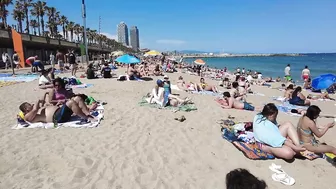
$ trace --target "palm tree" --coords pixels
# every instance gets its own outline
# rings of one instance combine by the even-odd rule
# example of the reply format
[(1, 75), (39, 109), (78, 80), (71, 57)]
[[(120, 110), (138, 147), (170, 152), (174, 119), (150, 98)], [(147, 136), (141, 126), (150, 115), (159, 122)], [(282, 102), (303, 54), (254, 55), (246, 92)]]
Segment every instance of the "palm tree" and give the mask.
[[(44, 16), (46, 11), (47, 5), (46, 7), (46, 2), (42, 1), (37, 1), (37, 2), (33, 4), (34, 12), (38, 13), (37, 17), (40, 22), (41, 30), (42, 32), (40, 33), (44, 34), (45, 33), (44, 30), (45, 32), (44, 28), (45, 30)], [(38, 18), (39, 16), (40, 18), (40, 19)], [(40, 28), (39, 29), (40, 31)]]
[(68, 38), (66, 30), (66, 25), (68, 22), (68, 20), (66, 16), (62, 15), (59, 20), (59, 22), (62, 27), (63, 32), (63, 36), (66, 40)]
[(18, 31), (22, 33), (23, 28), (22, 23), (24, 19), (24, 15), (25, 17), (23, 9), (22, 4), (19, 3), (21, 2), (16, 1), (15, 6), (13, 10), (12, 16), (13, 14), (13, 19), (17, 21), (18, 23)]
[(36, 20), (30, 20), (30, 26), (34, 27), (33, 28), (34, 35), (36, 35), (36, 28), (39, 28), (39, 22)]
[(28, 34), (30, 33), (29, 28), (29, 9), (32, 5), (33, 0), (18, 0), (18, 1), (22, 6), (25, 18), (26, 24), (26, 29), (25, 29)]
[(56, 34), (55, 28), (56, 24), (55, 20), (56, 12), (57, 12), (55, 7), (46, 7), (47, 14), (48, 18), (48, 22), (47, 23), (51, 36), (54, 36), (55, 32)]
[(67, 33), (70, 32), (70, 41), (73, 41), (73, 36), (75, 27), (75, 23), (71, 21), (67, 23), (66, 28)]
[(12, 4), (13, 4), (13, 1), (11, 0), (0, 0), (0, 16), (5, 27), (7, 28), (7, 20), (8, 12), (7, 7)]
[(81, 35), (83, 31), (83, 27), (78, 24), (77, 23), (74, 27), (74, 32), (77, 36), (77, 41), (80, 42), (80, 33)]

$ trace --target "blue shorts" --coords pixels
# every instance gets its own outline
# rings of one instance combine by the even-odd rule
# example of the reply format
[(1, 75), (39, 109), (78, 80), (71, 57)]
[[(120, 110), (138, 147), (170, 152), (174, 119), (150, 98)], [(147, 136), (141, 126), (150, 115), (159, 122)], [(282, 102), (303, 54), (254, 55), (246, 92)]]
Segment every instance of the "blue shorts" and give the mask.
[(253, 111), (255, 110), (255, 107), (246, 102), (244, 102), (244, 110)]

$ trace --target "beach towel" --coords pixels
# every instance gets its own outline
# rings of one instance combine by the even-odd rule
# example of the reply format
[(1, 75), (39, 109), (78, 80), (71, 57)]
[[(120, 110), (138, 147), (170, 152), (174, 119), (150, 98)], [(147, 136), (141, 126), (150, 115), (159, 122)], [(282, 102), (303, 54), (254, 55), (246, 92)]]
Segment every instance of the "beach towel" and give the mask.
[(247, 143), (240, 141), (239, 140), (235, 135), (233, 132), (226, 128), (223, 128), (222, 131), (222, 137), (232, 144), (239, 150), (248, 158), (254, 160), (261, 160), (274, 159), (275, 157), (271, 154), (265, 152), (259, 149), (258, 144), (256, 143)]
[(301, 156), (309, 160), (313, 160), (318, 158), (322, 158), (323, 156), (323, 154), (317, 154), (313, 152), (307, 150), (303, 152), (300, 152)]
[(171, 88), (173, 90), (181, 91), (183, 90), (179, 89), (177, 85), (173, 85), (172, 83)]
[(272, 99), (276, 101), (283, 102), (287, 101), (286, 100), (286, 98), (281, 96), (273, 96)]
[(152, 104), (147, 102), (146, 98), (149, 98), (145, 96), (146, 97), (143, 97), (139, 103), (140, 106), (145, 106), (154, 108), (163, 109), (167, 109), (175, 111), (173, 112), (180, 111), (186, 111), (184, 112), (196, 111), (197, 109), (197, 107), (193, 104), (188, 104), (182, 105), (178, 107), (168, 106), (163, 107), (159, 105), (154, 103)]
[(257, 96), (265, 96), (265, 94), (259, 93), (249, 93), (246, 95)]
[(91, 87), (94, 85), (92, 84), (81, 84), (79, 85), (70, 85), (70, 87), (74, 89), (77, 88), (86, 88)]
[(0, 87), (3, 87), (12, 85), (20, 83), (25, 83), (22, 81), (0, 81)]
[(30, 82), (35, 80), (39, 78), (39, 75), (35, 74), (18, 74), (13, 76), (10, 74), (0, 74), (0, 81), (5, 82)]
[(191, 91), (192, 94), (209, 95), (219, 97), (223, 96), (221, 95), (223, 94), (213, 92), (211, 91)]
[(65, 127), (80, 128), (91, 128), (98, 127), (101, 121), (104, 117), (104, 109), (103, 105), (99, 105), (96, 109), (95, 112), (97, 112), (95, 118), (96, 116), (97, 120), (98, 121), (81, 124), (81, 119), (77, 116), (73, 116), (69, 122), (55, 124), (53, 123), (43, 123), (41, 122), (37, 123), (33, 123), (18, 121), (18, 123), (11, 128), (14, 129), (33, 128), (41, 128), (48, 129)]

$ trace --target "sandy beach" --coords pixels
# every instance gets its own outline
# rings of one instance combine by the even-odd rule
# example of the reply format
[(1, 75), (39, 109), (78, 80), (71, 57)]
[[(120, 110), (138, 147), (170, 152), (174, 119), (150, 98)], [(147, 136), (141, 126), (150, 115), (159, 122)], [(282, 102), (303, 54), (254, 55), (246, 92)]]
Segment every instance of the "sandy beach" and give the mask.
[[(249, 160), (231, 144), (222, 138), (219, 124), (216, 120), (225, 119), (229, 115), (235, 116), (237, 121), (252, 121), (256, 113), (239, 110), (224, 110), (214, 101), (215, 97), (174, 91), (182, 97), (191, 97), (199, 110), (191, 112), (176, 112), (147, 107), (141, 107), (138, 103), (143, 95), (151, 91), (158, 77), (153, 77), (153, 81), (145, 81), (141, 82), (133, 81), (120, 82), (115, 79), (100, 79), (94, 80), (80, 79), (85, 83), (94, 84), (94, 86), (86, 89), (74, 89), (74, 93), (84, 93), (92, 96), (96, 99), (108, 102), (105, 106), (105, 118), (97, 128), (84, 129), (74, 128), (44, 129), (28, 129), (14, 130), (10, 128), (16, 124), (16, 115), (19, 111), (18, 107), (23, 101), (33, 102), (43, 94), (42, 90), (36, 90), (39, 81), (18, 84), (0, 88), (1, 99), (0, 104), (1, 109), (0, 120), (1, 125), (0, 140), (0, 188), (5, 189), (15, 188), (76, 189), (103, 189), (107, 188), (126, 189), (195, 188), (226, 189), (225, 177), (228, 172), (236, 168), (245, 168), (261, 179), (265, 180), (269, 189), (280, 189), (289, 188), (330, 189), (335, 188), (336, 182), (333, 175), (335, 168), (324, 159), (317, 159), (312, 161), (295, 159), (291, 164), (280, 159), (270, 160)], [(254, 85), (252, 89), (266, 96), (248, 96), (247, 100), (259, 108), (268, 102), (274, 102), (270, 97), (282, 95), (282, 91)], [(273, 162), (282, 166), (285, 171), (296, 180), (296, 184), (290, 187), (271, 180), (272, 173), (268, 167)], [(328, 102), (312, 101), (322, 109), (323, 114), (335, 114), (335, 101)], [(334, 127), (320, 140), (336, 147), (335, 135), (336, 131)], [(175, 73), (169, 74), (172, 83), (176, 83), (178, 76), (182, 74), (186, 81), (198, 81), (199, 77), (183, 74)], [(278, 122), (289, 121), (296, 125), (299, 118), (280, 112)], [(187, 121), (181, 123), (173, 119), (182, 115), (186, 116)], [(317, 124), (326, 124), (332, 120), (319, 118)], [(216, 84), (219, 82), (206, 79), (210, 83)], [(116, 73), (124, 73), (124, 69), (120, 69)]]

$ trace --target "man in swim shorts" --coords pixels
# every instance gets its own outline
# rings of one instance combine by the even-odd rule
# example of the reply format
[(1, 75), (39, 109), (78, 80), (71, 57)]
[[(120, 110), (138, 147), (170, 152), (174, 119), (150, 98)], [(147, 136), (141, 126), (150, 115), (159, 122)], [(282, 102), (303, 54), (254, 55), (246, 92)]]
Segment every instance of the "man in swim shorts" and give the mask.
[(61, 107), (52, 105), (44, 107), (45, 101), (41, 99), (39, 99), (35, 104), (31, 104), (27, 102), (22, 103), (19, 107), (19, 108), (22, 112), (24, 116), (24, 120), (29, 122), (36, 123), (34, 122), (52, 123), (56, 121), (58, 123), (63, 123), (69, 121), (71, 117), (73, 114), (78, 116), (87, 121), (89, 120), (93, 121), (94, 119), (90, 114), (89, 112), (84, 113), (85, 110), (83, 110), (79, 107), (77, 102), (73, 100), (70, 100), (64, 103)]
[(235, 99), (231, 96), (229, 92), (224, 92), (223, 94), (223, 98), (226, 103), (225, 103), (221, 106), (226, 109), (241, 109), (250, 111), (254, 111), (255, 109), (255, 107), (246, 102), (241, 102)]

